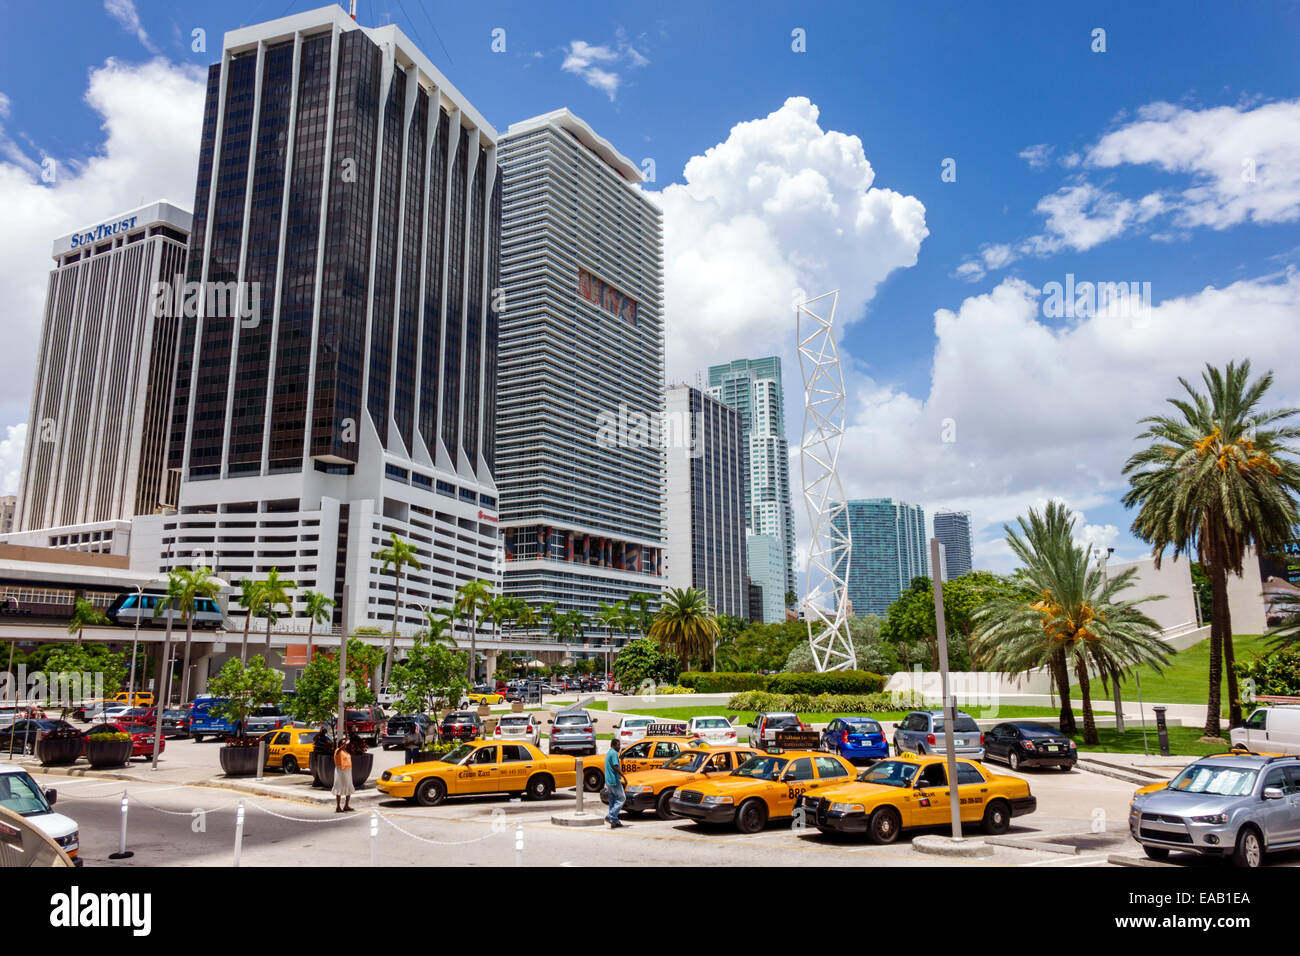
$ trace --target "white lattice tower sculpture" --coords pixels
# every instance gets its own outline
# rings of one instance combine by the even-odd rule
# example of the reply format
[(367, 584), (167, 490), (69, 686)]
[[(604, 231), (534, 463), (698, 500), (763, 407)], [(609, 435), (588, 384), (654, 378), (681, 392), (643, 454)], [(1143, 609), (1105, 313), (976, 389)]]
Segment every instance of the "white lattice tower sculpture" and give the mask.
[[(808, 300), (796, 306), (800, 363), (805, 392), (805, 407), (800, 467), (805, 500), (812, 532), (807, 570), (805, 612), (815, 669), (819, 672), (856, 668), (856, 658), (847, 623), (847, 580), (851, 551), (845, 498), (837, 470), (845, 423), (846, 397), (833, 325), (838, 294), (836, 290)], [(813, 629), (817, 621), (823, 625), (819, 633)]]

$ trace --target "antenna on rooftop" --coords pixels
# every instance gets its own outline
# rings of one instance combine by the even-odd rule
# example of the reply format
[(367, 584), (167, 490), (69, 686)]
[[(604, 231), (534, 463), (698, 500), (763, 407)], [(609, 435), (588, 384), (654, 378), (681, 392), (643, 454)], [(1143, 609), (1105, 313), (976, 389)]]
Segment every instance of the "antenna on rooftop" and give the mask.
[(350, 0), (350, 13), (351, 19), (355, 22), (357, 18), (356, 15), (356, 0)]

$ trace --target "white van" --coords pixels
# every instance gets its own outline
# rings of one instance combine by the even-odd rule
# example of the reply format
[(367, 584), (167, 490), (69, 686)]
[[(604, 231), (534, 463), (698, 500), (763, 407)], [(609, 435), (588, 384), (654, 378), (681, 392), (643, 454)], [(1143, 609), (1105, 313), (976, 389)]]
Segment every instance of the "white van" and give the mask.
[(1300, 705), (1275, 705), (1256, 709), (1241, 727), (1232, 729), (1230, 733), (1230, 742), (1234, 745), (1240, 744), (1255, 752), (1272, 753), (1300, 754)]
[(17, 765), (0, 763), (0, 805), (24, 818), (28, 823), (42, 831), (56, 843), (79, 865), (79, 832), (77, 822), (51, 809), (58, 795), (54, 789), (42, 790), (26, 770)]

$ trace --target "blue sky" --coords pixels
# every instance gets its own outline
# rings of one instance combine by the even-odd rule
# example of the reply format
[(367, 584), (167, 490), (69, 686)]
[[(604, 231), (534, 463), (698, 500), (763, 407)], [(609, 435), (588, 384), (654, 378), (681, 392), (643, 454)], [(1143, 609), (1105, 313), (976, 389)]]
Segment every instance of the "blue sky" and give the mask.
[[(816, 107), (813, 129), (857, 137), (883, 209), (922, 211), (924, 227), (870, 227), (843, 238), (845, 194), (834, 173), (866, 168), (851, 158), (818, 167), (822, 138), (785, 114), (731, 141), (728, 162), (751, 174), (782, 163), (786, 145), (808, 136), (776, 177), (811, 189), (808, 209), (772, 220), (773, 269), (820, 293), (819, 281), (841, 285), (850, 397), (844, 480), (851, 496), (892, 495), (925, 505), (970, 508), (977, 528), (977, 565), (1006, 568), (999, 524), (1049, 495), (1065, 496), (1099, 540), (1135, 557), (1143, 547), (1128, 536), (1118, 471), (1139, 415), (1150, 413), (1204, 362), (1244, 355), (1278, 371), (1276, 402), (1300, 402), (1287, 316), (1296, 317), (1300, 246), (1300, 70), (1295, 69), (1300, 3), (1103, 3), (903, 4), (473, 4), (359, 0), (363, 25), (397, 22), (496, 127), (567, 105), (636, 162), (653, 159), (670, 239), (731, 221), (754, 196), (719, 196), (685, 177), (686, 162), (729, 140), (736, 124), (768, 118), (796, 96)], [(0, 427), (10, 427), (0, 463), (20, 448), (34, 340), (49, 239), (67, 222), (92, 221), (132, 202), (155, 181), (190, 183), (175, 199), (192, 203), (192, 172), (149, 176), (146, 160), (130, 163), (120, 191), (82, 172), (133, 147), (104, 128), (120, 110), (120, 129), (160, 136), (169, 118), (131, 117), (134, 81), (147, 97), (163, 75), (188, 83), (216, 57), (224, 30), (321, 5), (311, 1), (32, 4), (0, 1), (0, 185), (30, 220), (51, 202), (50, 225), (27, 221), (22, 243), (0, 244), (0, 274), (30, 315), (19, 309), (10, 387), (0, 391)], [(701, 302), (668, 248), (669, 377), (690, 377), (693, 361), (728, 358), (737, 341), (786, 357), (791, 438), (797, 439), (800, 399), (787, 297), (767, 316), (728, 313), (725, 304)], [(1081, 280), (1150, 283), (1156, 318), (1128, 333), (1084, 319), (1054, 321), (1035, 308), (1044, 285), (1071, 273)], [(30, 163), (56, 156), (76, 183), (41, 186)], [(674, 352), (673, 333), (687, 323), (718, 331)], [(1245, 194), (1231, 185), (1234, 167), (1250, 162), (1259, 180)], [(88, 98), (96, 73), (121, 79), (116, 95)], [(762, 255), (741, 248), (734, 257), (739, 273), (762, 268)], [(190, 51), (193, 29), (206, 29), (208, 53)], [(955, 421), (957, 442), (938, 439), (942, 420)], [(941, 309), (953, 316), (946, 339), (935, 327)], [(941, 181), (943, 160), (955, 159), (956, 181)], [(505, 30), (505, 53), (490, 48), (497, 28)], [(806, 51), (792, 51), (794, 30), (804, 30)], [(1105, 52), (1094, 52), (1096, 28), (1105, 30)], [(840, 212), (820, 217), (818, 196)], [(1009, 352), (1001, 367), (986, 352)], [(730, 255), (722, 240), (708, 253)]]

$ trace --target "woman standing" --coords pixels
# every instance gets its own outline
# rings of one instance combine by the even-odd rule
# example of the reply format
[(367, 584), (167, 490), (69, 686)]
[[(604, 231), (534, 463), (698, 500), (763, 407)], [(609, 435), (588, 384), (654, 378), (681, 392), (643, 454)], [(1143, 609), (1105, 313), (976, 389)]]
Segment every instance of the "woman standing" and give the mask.
[(352, 776), (352, 759), (347, 740), (339, 739), (334, 754), (334, 761), (335, 771), (332, 792), (336, 797), (336, 812), (351, 812), (350, 798), (354, 791)]

